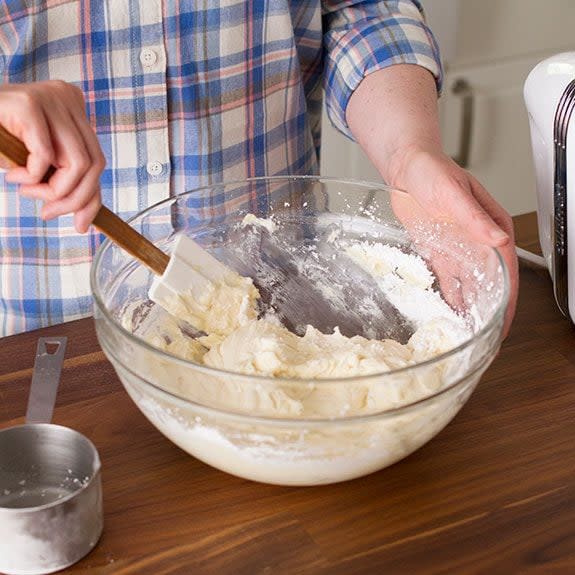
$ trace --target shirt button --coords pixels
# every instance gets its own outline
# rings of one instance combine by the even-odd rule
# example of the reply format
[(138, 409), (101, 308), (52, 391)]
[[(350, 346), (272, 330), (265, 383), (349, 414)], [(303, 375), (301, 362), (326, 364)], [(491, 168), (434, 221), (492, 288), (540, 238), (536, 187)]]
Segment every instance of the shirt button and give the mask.
[(152, 161), (147, 164), (146, 168), (149, 175), (154, 176), (158, 176), (163, 172), (164, 168), (162, 163), (157, 161)]
[(156, 63), (158, 58), (157, 53), (153, 50), (148, 48), (144, 48), (140, 53), (140, 61), (144, 67), (152, 67)]

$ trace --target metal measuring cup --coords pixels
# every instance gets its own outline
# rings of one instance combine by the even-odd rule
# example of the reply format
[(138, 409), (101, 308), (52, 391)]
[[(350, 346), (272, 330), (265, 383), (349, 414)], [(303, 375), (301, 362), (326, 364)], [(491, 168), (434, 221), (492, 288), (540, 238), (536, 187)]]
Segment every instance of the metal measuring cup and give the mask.
[(71, 565), (86, 555), (96, 544), (102, 532), (103, 522), (100, 461), (96, 448), (85, 436), (71, 429), (50, 423), (52, 417), (66, 344), (66, 337), (50, 338), (39, 338), (25, 424), (0, 430), (0, 572), (10, 575), (30, 575), (52, 573)]

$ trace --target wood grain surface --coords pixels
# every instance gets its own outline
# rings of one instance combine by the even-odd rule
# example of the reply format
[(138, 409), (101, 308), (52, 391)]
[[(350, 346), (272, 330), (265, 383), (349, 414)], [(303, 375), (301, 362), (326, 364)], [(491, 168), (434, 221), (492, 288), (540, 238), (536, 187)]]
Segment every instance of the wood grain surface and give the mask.
[[(102, 457), (105, 516), (104, 535), (95, 550), (65, 573), (132, 575), (141, 574), (331, 575), (493, 573), (575, 573), (575, 331), (555, 306), (548, 272), (530, 265), (522, 265), (519, 305), (510, 336), (465, 407), (440, 434), (414, 454), (391, 467), (361, 479), (335, 485), (310, 488), (287, 488), (254, 483), (217, 471), (185, 454), (156, 431), (131, 402), (98, 345), (91, 318), (3, 339), (0, 348), (0, 427), (22, 423), (38, 336), (68, 335), (68, 347), (54, 421), (78, 430), (93, 440)], [(516, 218), (518, 243), (527, 248), (538, 249), (533, 215)]]

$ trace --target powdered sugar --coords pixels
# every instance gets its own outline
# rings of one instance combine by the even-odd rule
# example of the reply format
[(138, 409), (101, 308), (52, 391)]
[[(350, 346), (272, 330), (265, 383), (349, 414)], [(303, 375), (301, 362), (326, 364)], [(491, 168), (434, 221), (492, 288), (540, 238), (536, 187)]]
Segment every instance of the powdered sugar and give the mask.
[(413, 322), (418, 328), (433, 320), (444, 319), (465, 329), (465, 320), (449, 307), (439, 292), (433, 289), (435, 278), (425, 261), (418, 254), (404, 252), (397, 247), (378, 243), (361, 242), (347, 246), (345, 250), (347, 255), (376, 279), (383, 292), (393, 305), (406, 317)]

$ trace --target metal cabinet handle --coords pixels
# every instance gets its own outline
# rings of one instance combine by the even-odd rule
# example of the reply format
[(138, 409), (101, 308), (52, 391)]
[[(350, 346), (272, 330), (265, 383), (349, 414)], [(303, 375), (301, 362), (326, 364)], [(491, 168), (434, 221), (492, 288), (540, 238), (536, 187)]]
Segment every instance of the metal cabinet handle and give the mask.
[(474, 96), (472, 88), (468, 81), (463, 78), (459, 78), (453, 84), (451, 89), (452, 93), (462, 99), (462, 114), (460, 127), (459, 148), (457, 155), (453, 156), (454, 161), (464, 168), (468, 168), (469, 166), (471, 144), (474, 110)]

